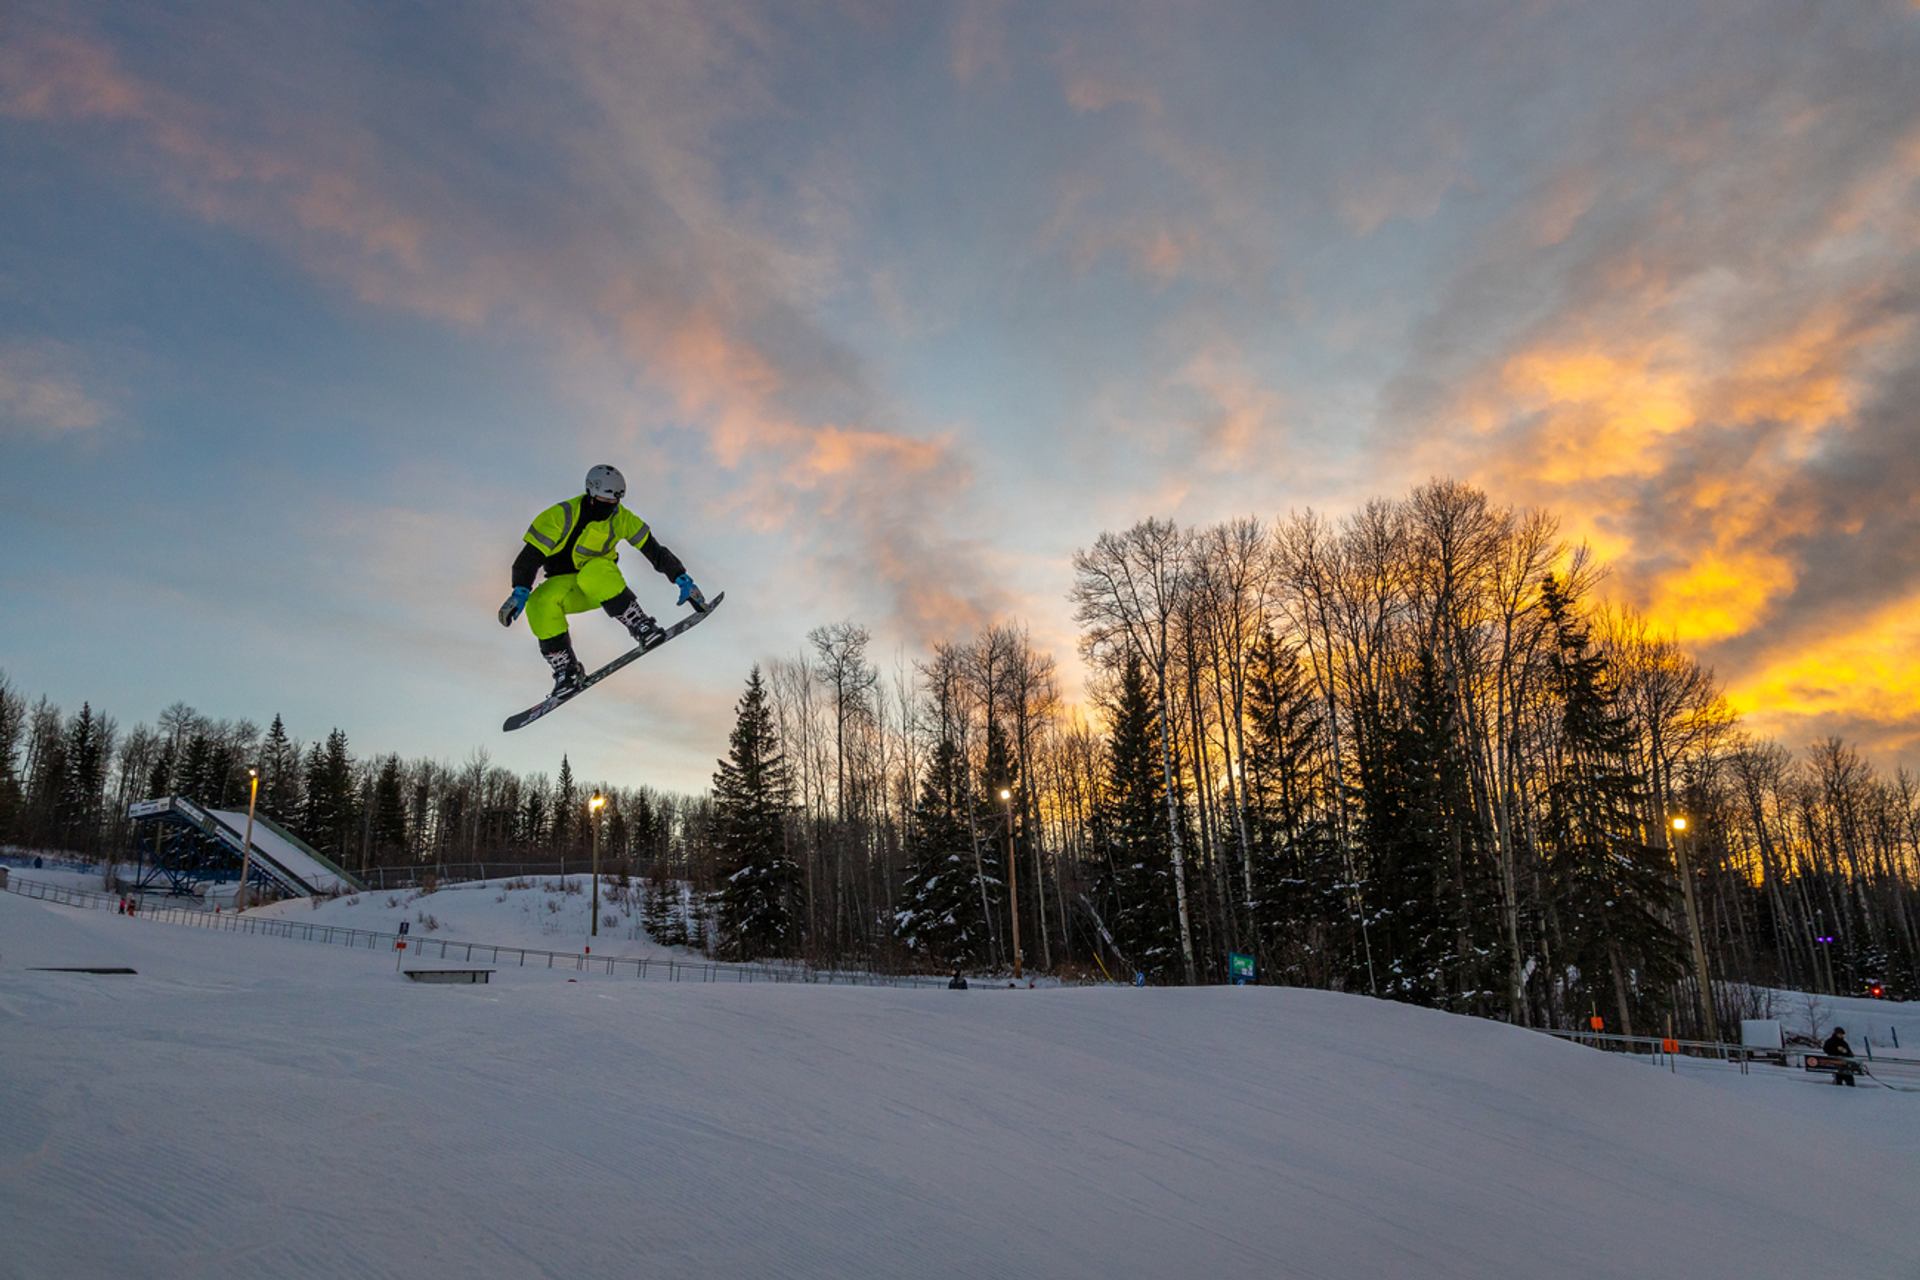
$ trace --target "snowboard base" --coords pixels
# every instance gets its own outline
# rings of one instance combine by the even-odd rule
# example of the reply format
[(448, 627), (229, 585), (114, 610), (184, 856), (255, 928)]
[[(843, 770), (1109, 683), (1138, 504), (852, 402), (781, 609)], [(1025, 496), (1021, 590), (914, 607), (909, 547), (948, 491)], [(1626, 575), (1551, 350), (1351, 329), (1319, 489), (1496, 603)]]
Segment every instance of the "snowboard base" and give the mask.
[(584, 693), (596, 684), (632, 662), (656, 650), (706, 619), (725, 599), (724, 590), (708, 601), (704, 610), (696, 612), (665, 629), (663, 638), (648, 646), (637, 646), (586, 676), (578, 688), (567, 693), (553, 696), (526, 710), (510, 717), (503, 723), (503, 732), (511, 732), (524, 727)]

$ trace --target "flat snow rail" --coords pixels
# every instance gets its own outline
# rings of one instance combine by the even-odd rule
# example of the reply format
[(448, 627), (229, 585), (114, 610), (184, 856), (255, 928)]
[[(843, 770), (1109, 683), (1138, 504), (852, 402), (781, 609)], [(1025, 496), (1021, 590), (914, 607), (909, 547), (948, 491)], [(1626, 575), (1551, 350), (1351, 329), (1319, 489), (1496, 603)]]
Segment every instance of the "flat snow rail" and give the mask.
[[(894, 975), (865, 971), (820, 969), (798, 965), (759, 965), (649, 957), (604, 957), (408, 935), (408, 959), (484, 962), (500, 967), (530, 967), (678, 982), (758, 982), (897, 987), (945, 987), (946, 979), (919, 975)], [(327, 944), (391, 955), (400, 934), (171, 906), (141, 906), (137, 918), (175, 925)], [(16, 878), (10, 878), (5, 890), (29, 898), (90, 909), (117, 908), (119, 897)]]

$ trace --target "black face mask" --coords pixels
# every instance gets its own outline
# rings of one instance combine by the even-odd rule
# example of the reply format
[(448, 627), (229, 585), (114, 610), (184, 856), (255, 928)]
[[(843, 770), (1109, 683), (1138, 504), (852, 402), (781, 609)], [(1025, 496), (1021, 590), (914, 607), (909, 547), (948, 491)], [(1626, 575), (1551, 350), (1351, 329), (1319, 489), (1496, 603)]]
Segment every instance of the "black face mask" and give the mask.
[(615, 513), (619, 506), (619, 501), (598, 498), (591, 495), (585, 495), (583, 506), (583, 523), (591, 523), (606, 519)]

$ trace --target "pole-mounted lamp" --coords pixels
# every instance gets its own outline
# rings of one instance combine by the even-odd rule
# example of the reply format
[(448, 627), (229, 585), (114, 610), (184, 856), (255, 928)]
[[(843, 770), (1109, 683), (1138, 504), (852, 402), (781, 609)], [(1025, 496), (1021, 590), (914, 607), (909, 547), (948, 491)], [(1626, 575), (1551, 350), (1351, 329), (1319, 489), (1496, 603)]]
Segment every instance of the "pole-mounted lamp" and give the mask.
[(597, 937), (599, 920), (598, 863), (600, 840), (599, 813), (607, 801), (603, 795), (595, 793), (588, 802), (592, 832), (592, 855), (591, 936)]
[(252, 835), (259, 783), (257, 768), (250, 768), (248, 772), (250, 781), (248, 814), (245, 835), (243, 842), (243, 866), (239, 889), (236, 899), (236, 909), (242, 909), (247, 905), (248, 889), (253, 845)]

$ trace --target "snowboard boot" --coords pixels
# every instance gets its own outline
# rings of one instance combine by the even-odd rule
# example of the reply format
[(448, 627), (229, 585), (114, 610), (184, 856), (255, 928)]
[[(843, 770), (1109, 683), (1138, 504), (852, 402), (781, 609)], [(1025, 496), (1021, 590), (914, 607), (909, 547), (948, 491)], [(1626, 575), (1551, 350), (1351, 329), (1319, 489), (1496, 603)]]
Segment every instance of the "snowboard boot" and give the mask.
[[(651, 616), (647, 615), (630, 592), (625, 592), (624, 607), (616, 611), (610, 606), (607, 610), (627, 628), (631, 638), (643, 648), (650, 648), (665, 640), (665, 632)], [(609, 606), (622, 602), (617, 601), (609, 602)]]
[(577, 692), (583, 687), (587, 672), (572, 648), (569, 635), (556, 638), (557, 644), (550, 650), (543, 641), (542, 655), (548, 662), (554, 674), (554, 686), (548, 697), (560, 697)]

